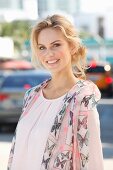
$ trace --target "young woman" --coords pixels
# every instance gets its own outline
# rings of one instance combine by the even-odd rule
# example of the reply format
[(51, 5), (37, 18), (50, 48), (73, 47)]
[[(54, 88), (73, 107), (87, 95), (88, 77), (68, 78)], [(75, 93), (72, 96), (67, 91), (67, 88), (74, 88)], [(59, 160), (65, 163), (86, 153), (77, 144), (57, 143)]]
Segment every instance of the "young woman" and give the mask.
[(23, 111), (17, 126), (15, 135), (13, 139), (8, 166), (8, 170), (80, 170), (103, 170), (103, 160), (100, 136), (99, 117), (96, 107), (97, 103), (100, 98), (100, 93), (96, 85), (90, 81), (85, 80), (85, 72), (86, 65), (85, 61), (86, 51), (85, 47), (81, 43), (79, 37), (73, 25), (65, 17), (58, 15), (54, 15), (48, 17), (33, 27), (31, 35), (31, 42), (33, 53), (32, 61), (37, 68), (40, 64), (42, 66), (51, 72), (51, 79), (48, 80), (39, 85), (28, 90), (25, 95), (24, 102)]

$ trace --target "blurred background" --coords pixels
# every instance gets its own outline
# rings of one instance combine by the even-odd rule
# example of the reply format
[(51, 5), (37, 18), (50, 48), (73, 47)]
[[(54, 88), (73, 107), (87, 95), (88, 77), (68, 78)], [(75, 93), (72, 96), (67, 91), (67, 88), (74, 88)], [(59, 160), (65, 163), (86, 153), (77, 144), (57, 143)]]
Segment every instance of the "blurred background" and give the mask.
[(86, 70), (86, 77), (91, 80), (97, 85), (101, 92), (102, 98), (99, 103), (98, 108), (100, 118), (101, 136), (104, 158), (104, 164), (105, 170), (113, 170), (113, 18), (113, 0), (107, 1), (108, 0), (101, 1), (103, 0), (62, 0), (0, 0), (0, 170), (6, 170), (7, 163), (13, 135), (17, 122), (21, 113), (23, 98), (25, 91), (31, 87), (36, 85), (40, 83), (44, 80), (50, 77), (49, 72), (39, 69), (35, 70), (31, 63), (30, 33), (33, 25), (40, 19), (55, 13), (64, 15), (69, 18), (74, 25), (78, 30), (82, 43), (86, 46), (88, 50), (87, 57), (87, 63), (90, 68)]

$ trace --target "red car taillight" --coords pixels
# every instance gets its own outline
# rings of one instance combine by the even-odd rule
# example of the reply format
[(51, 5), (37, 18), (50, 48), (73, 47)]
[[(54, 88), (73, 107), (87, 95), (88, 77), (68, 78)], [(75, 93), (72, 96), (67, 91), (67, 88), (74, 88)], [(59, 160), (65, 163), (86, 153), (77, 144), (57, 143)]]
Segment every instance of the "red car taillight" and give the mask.
[(4, 100), (8, 99), (9, 96), (6, 94), (0, 94), (0, 102), (4, 101)]
[(26, 90), (32, 87), (31, 86), (30, 84), (25, 84), (24, 86), (24, 90), (25, 88)]
[(107, 84), (111, 84), (113, 82), (113, 78), (111, 77), (106, 77), (106, 82)]

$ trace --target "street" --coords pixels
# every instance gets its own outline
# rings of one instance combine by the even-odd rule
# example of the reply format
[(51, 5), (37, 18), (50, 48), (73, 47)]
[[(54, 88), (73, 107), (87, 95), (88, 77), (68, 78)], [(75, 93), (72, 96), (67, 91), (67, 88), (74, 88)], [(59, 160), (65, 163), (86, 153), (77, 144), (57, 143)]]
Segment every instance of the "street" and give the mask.
[[(98, 107), (99, 114), (100, 118), (101, 132), (101, 136), (103, 149), (104, 161), (104, 170), (113, 170), (113, 99), (102, 99), (99, 104)], [(13, 132), (3, 133), (3, 131), (0, 135), (0, 170), (6, 170), (8, 158), (9, 153), (11, 145), (11, 141), (13, 136)]]

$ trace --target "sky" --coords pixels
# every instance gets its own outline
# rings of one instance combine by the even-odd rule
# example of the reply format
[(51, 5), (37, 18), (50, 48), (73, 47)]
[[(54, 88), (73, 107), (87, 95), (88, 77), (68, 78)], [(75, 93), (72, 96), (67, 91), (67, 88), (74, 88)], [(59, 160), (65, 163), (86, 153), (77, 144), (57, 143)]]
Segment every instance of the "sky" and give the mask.
[(81, 11), (86, 12), (99, 12), (100, 13), (113, 11), (113, 0), (80, 0), (81, 2)]

